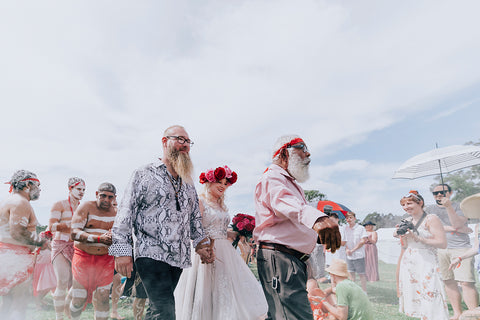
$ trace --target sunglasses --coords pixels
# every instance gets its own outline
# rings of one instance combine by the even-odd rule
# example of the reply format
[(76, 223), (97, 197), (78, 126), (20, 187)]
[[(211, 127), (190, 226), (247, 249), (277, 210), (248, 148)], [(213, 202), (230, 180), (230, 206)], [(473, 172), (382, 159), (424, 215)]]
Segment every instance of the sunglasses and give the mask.
[(433, 191), (432, 193), (434, 196), (439, 195), (447, 195), (445, 194), (449, 191)]
[(287, 148), (303, 149), (301, 150), (305, 153), (309, 152), (308, 151), (308, 149), (306, 145), (302, 143), (303, 144), (299, 144), (288, 146)]
[(402, 198), (408, 198), (413, 197), (419, 200), (423, 200), (419, 197), (419, 195), (413, 192), (411, 192), (407, 194)]

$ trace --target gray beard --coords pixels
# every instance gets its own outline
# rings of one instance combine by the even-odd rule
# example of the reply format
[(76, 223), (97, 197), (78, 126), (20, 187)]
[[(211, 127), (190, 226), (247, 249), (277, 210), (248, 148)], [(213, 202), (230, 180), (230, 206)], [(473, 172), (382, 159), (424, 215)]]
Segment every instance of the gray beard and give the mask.
[(288, 168), (288, 172), (299, 182), (302, 183), (308, 180), (309, 178), (309, 158), (306, 158), (303, 160), (297, 155), (293, 153), (290, 153)]
[(167, 157), (172, 167), (175, 171), (182, 179), (184, 181), (189, 184), (193, 185), (192, 175), (193, 171), (193, 165), (190, 158), (189, 154), (181, 153), (177, 150), (173, 148), (169, 150)]

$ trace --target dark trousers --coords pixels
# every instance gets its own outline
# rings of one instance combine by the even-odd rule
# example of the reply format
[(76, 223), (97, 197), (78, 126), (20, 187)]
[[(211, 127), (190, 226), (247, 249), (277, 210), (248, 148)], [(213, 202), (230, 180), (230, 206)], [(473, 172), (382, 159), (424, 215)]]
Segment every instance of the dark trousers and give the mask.
[(149, 300), (149, 306), (146, 315), (145, 320), (155, 320), (160, 319), (171, 320), (175, 320), (175, 310), (174, 291), (182, 272), (181, 268), (175, 267), (163, 262), (148, 258), (138, 258), (135, 262), (138, 273), (142, 281)]
[(308, 298), (306, 289), (307, 275), (307, 267), (305, 263), (294, 257), (286, 253), (267, 249), (259, 249), (257, 256), (257, 264), (259, 277), (265, 294), (269, 309), (268, 314), (269, 319), (273, 319), (278, 320), (282, 319), (289, 320), (299, 319), (303, 320), (308, 319), (314, 319)]

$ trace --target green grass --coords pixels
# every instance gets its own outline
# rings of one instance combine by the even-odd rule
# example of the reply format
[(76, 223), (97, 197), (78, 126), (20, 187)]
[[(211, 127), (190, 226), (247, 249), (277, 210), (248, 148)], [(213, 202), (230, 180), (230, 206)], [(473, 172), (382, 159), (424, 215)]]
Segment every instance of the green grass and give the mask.
[[(403, 319), (415, 319), (406, 316), (398, 312), (398, 299), (396, 295), (395, 274), (395, 265), (379, 262), (380, 281), (376, 282), (367, 282), (367, 289), (369, 298), (372, 303), (374, 311), (374, 319), (402, 320)], [(34, 302), (28, 304), (27, 315), (27, 319), (38, 320), (51, 320), (56, 318), (52, 306), (50, 310), (36, 310)], [(131, 298), (120, 300), (118, 309), (120, 314), (129, 320), (133, 320), (131, 305)], [(82, 314), (81, 320), (89, 320), (93, 319), (93, 309), (91, 303)], [(254, 274), (258, 277), (256, 265), (250, 267)], [(52, 305), (52, 298), (50, 294), (44, 299)], [(328, 284), (321, 284), (322, 289), (330, 285)], [(452, 316), (451, 308), (450, 313)]]

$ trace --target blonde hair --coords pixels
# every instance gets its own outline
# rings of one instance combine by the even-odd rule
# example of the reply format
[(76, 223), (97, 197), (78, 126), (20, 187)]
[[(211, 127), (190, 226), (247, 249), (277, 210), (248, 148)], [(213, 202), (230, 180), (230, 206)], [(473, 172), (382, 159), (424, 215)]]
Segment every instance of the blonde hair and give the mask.
[(345, 216), (349, 216), (350, 215), (354, 217), (355, 218), (356, 218), (356, 214), (354, 212), (350, 211), (348, 211), (345, 215)]
[[(208, 182), (206, 182), (204, 187), (204, 191), (199, 195), (208, 202), (212, 203), (210, 200), (211, 199), (207, 196), (209, 195), (211, 186), (214, 183)], [(218, 199), (216, 203), (213, 203), (214, 204), (218, 205), (223, 211), (228, 211), (228, 209), (224, 202), (225, 197), (225, 193), (223, 193), (221, 197)]]

